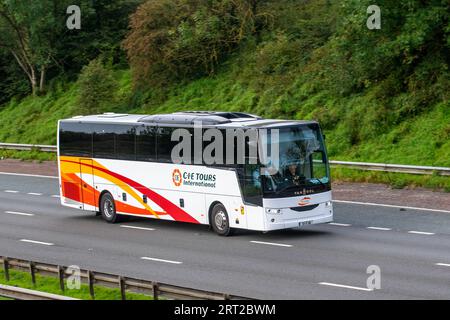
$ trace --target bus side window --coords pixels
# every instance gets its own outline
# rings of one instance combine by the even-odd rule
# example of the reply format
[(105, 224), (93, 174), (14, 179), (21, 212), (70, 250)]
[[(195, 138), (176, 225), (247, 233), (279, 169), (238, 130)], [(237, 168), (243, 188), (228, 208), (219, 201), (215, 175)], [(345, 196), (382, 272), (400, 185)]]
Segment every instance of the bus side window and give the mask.
[(65, 156), (92, 157), (92, 127), (88, 124), (82, 124), (74, 122), (72, 123), (67, 123), (61, 122), (60, 127), (60, 136), (59, 140), (60, 146), (60, 155)]
[(139, 161), (156, 161), (156, 131), (155, 127), (146, 126), (136, 128), (136, 159)]
[(177, 143), (178, 142), (172, 142), (171, 139), (174, 128), (163, 127), (159, 127), (157, 131), (158, 132), (157, 137), (157, 158), (158, 162), (165, 163), (172, 163), (171, 155), (172, 149)]
[(117, 158), (121, 160), (136, 160), (136, 149), (135, 151), (136, 146), (135, 135), (136, 130), (133, 126), (125, 125), (117, 126), (116, 133), (115, 145), (116, 150)]
[(247, 164), (242, 167), (237, 168), (238, 175), (240, 179), (242, 192), (243, 192), (244, 201), (248, 203), (253, 205), (262, 206), (262, 191), (260, 169), (260, 165), (251, 165)]
[(115, 159), (117, 158), (116, 154), (115, 145), (115, 131), (116, 125), (101, 124), (97, 124), (93, 127), (95, 128), (93, 140), (93, 158)]

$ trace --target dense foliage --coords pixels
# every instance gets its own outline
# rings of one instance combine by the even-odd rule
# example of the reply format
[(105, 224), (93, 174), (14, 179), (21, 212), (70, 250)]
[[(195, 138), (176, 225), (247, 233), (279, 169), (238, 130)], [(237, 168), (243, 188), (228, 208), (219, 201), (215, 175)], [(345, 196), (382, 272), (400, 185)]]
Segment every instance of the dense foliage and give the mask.
[[(83, 26), (81, 31), (53, 30), (45, 36), (60, 32), (55, 41), (41, 43), (45, 50), (31, 46), (36, 54), (52, 52), (47, 66), (50, 85), (46, 96), (7, 100), (28, 91), (27, 79), (4, 46), (0, 46), (0, 102), (4, 109), (0, 114), (0, 141), (54, 143), (54, 132), (56, 119), (80, 113), (81, 95), (94, 86), (83, 86), (84, 71), (79, 82), (68, 82), (76, 79), (83, 66), (100, 56), (105, 79), (118, 81), (117, 89), (108, 88), (111, 100), (97, 104), (104, 111), (139, 112), (150, 113), (205, 109), (246, 111), (273, 118), (318, 119), (327, 133), (330, 157), (348, 160), (377, 161), (450, 166), (450, 70), (450, 28), (448, 22), (450, 7), (448, 0), (408, 1), (376, 0), (381, 9), (381, 30), (370, 30), (366, 27), (367, 7), (375, 3), (369, 0), (226, 0), (94, 1), (82, 0)], [(18, 0), (0, 0), (1, 8), (18, 4)], [(27, 21), (22, 27), (29, 35), (36, 31)], [(47, 0), (58, 8), (64, 6), (65, 1)], [(112, 80), (104, 68), (110, 69), (116, 80)], [(36, 69), (40, 71), (42, 62), (37, 58)], [(0, 31), (0, 41), (5, 44), (4, 33)], [(88, 83), (96, 82), (92, 71)], [(31, 7), (37, 2), (22, 0)], [(19, 19), (21, 10), (17, 9), (15, 13)], [(0, 19), (0, 29), (6, 27)], [(46, 26), (38, 23), (39, 29)]]
[[(140, 0), (98, 0), (94, 1), (86, 0), (80, 0), (75, 3), (80, 6), (82, 14), (82, 30), (70, 30), (66, 27), (67, 7), (75, 2), (70, 0), (0, 0), (0, 73), (6, 73), (0, 86), (0, 102), (15, 95), (21, 96), (26, 92), (40, 95), (46, 91), (46, 85), (48, 81), (55, 78), (65, 79), (74, 79), (82, 67), (101, 54), (105, 55), (116, 64), (123, 63), (124, 55), (120, 48), (120, 43), (125, 35), (128, 22), (128, 15), (133, 12)], [(24, 93), (23, 81), (24, 77), (28, 82), (28, 89)]]
[(127, 51), (130, 63), (137, 83), (144, 85), (163, 86), (169, 81), (178, 81), (213, 73), (217, 65), (244, 40), (256, 33), (259, 24), (263, 18), (263, 14), (257, 14), (259, 0), (163, 0), (161, 1), (148, 1), (141, 5), (131, 19), (131, 30), (124, 42), (124, 47)]
[(113, 104), (116, 90), (118, 85), (112, 73), (109, 69), (105, 68), (101, 60), (97, 59), (92, 61), (88, 65), (83, 68), (78, 80), (79, 92), (79, 96), (77, 104), (80, 108), (80, 112), (84, 114), (97, 114), (105, 110)]

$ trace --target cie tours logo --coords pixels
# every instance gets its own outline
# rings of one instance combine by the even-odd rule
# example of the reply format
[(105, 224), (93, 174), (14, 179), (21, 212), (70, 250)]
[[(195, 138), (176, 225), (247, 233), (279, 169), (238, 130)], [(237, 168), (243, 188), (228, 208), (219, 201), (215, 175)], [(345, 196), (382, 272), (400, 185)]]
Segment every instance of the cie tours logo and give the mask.
[(182, 184), (183, 178), (182, 180), (182, 175), (179, 169), (175, 169), (172, 174), (172, 179), (175, 186), (178, 187)]
[(300, 206), (305, 206), (309, 204), (311, 199), (310, 197), (305, 197), (301, 199), (298, 204)]
[(217, 179), (215, 174), (208, 174), (196, 172), (190, 172), (186, 171), (182, 172), (178, 169), (174, 169), (172, 173), (172, 182), (176, 187), (180, 187), (181, 185), (188, 186), (206, 187), (211, 188), (216, 188), (216, 179)]

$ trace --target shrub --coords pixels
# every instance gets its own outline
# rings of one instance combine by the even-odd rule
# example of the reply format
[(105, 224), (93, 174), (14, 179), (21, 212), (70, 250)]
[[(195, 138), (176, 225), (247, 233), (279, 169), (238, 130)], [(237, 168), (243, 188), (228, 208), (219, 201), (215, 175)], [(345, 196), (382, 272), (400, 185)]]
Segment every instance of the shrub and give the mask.
[(164, 0), (160, 1), (148, 1), (141, 5), (131, 17), (130, 24), (130, 31), (123, 44), (124, 48), (127, 52), (130, 64), (132, 68), (135, 84), (143, 86), (149, 85), (161, 87), (176, 80), (184, 80), (194, 77), (214, 73), (217, 65), (231, 52), (237, 48), (238, 44), (256, 31), (257, 7), (259, 0)]
[(83, 68), (78, 81), (79, 89), (78, 106), (82, 112), (91, 114), (96, 113), (100, 113), (110, 107), (111, 107), (115, 100), (115, 92), (118, 86), (117, 81), (114, 79), (112, 71), (104, 67), (100, 59), (92, 60), (88, 65)]

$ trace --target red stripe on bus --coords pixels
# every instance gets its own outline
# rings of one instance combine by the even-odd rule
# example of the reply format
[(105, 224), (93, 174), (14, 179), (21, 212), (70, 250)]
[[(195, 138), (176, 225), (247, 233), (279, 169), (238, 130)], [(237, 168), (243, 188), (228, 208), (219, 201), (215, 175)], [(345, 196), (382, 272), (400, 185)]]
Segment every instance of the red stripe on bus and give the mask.
[[(120, 180), (144, 194), (159, 206), (172, 217), (177, 221), (193, 223), (199, 224), (200, 222), (171, 202), (157, 193), (138, 183), (128, 178), (121, 175), (105, 169), (95, 166), (82, 163), (82, 165), (90, 167), (106, 173)], [(78, 162), (65, 160), (60, 160), (64, 162), (79, 164)]]

